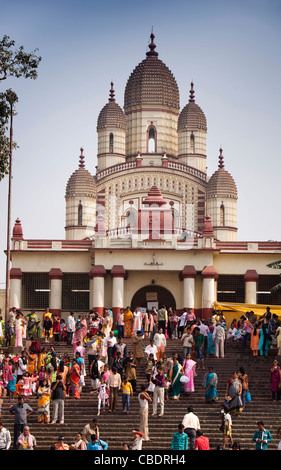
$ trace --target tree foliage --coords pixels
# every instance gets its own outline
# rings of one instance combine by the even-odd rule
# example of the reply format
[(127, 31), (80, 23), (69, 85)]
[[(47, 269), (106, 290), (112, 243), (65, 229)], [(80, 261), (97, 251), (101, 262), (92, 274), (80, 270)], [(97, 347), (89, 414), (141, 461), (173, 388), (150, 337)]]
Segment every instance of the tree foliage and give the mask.
[[(4, 35), (0, 42), (0, 81), (3, 81), (10, 77), (20, 78), (21, 77), (33, 79), (36, 79), (38, 75), (38, 67), (41, 60), (41, 57), (37, 55), (37, 49), (28, 53), (24, 51), (24, 46), (15, 47), (15, 41), (11, 40), (9, 36)], [(8, 135), (9, 121), (11, 110), (9, 99), (15, 98), (17, 102), (17, 97), (10, 89), (5, 92), (0, 93), (0, 181), (9, 171), (10, 140)]]
[[(277, 260), (277, 261), (267, 264), (267, 267), (277, 269), (281, 269), (281, 260)], [(270, 290), (271, 293), (275, 293), (281, 289), (281, 283), (276, 284), (278, 285), (273, 286)]]

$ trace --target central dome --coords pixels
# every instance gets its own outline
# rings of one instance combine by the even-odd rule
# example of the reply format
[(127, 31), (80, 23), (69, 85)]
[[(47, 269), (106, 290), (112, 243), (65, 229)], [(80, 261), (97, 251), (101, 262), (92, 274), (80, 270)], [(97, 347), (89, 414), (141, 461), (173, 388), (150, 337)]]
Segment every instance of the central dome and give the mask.
[(133, 106), (146, 105), (153, 105), (162, 106), (179, 110), (179, 91), (177, 83), (172, 73), (166, 65), (158, 58), (158, 53), (155, 51), (154, 36), (153, 32), (151, 35), (151, 42), (149, 46), (150, 50), (146, 54), (147, 57), (139, 64), (135, 68), (128, 79), (125, 90), (124, 99), (124, 106), (125, 110)]

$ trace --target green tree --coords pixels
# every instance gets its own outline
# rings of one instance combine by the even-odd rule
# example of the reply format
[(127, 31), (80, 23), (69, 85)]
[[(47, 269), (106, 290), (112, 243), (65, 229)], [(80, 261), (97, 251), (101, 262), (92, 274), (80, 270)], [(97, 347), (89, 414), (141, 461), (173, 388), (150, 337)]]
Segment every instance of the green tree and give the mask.
[[(269, 264), (267, 264), (267, 267), (277, 269), (281, 269), (281, 260), (278, 260)], [(274, 293), (281, 289), (281, 282), (271, 288), (270, 291), (272, 293)], [(281, 274), (280, 275), (281, 277)]]
[[(3, 81), (10, 77), (20, 78), (21, 77), (33, 79), (36, 79), (38, 75), (38, 67), (41, 60), (41, 57), (37, 55), (37, 49), (28, 53), (25, 51), (23, 46), (15, 47), (15, 41), (5, 34), (0, 42), (0, 81)], [(9, 158), (10, 146), (8, 134), (10, 110), (9, 98), (13, 92), (10, 89), (5, 92), (0, 93), (0, 181), (9, 171)]]

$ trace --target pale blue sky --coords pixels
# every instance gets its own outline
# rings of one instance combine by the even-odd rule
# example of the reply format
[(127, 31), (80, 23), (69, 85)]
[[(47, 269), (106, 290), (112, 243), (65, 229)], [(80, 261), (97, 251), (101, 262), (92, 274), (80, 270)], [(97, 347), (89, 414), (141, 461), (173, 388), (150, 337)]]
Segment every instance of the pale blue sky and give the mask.
[[(280, 57), (281, 35), (281, 2), (277, 0), (212, 1), (162, 0), (135, 2), (125, 0), (115, 1), (86, 1), (0, 0), (0, 36), (7, 34), (28, 51), (38, 48), (42, 59), (37, 80), (11, 79), (1, 83), (1, 92), (10, 87), (19, 95), (18, 112), (14, 125), (14, 137), (20, 147), (14, 154), (13, 175), (12, 226), (17, 216), (21, 219), (25, 238), (64, 238), (65, 188), (69, 176), (77, 168), (81, 146), (85, 148), (86, 166), (91, 173), (95, 173), (97, 144), (96, 135), (96, 123), (99, 112), (108, 99), (110, 80), (114, 81), (116, 100), (122, 107), (126, 82), (134, 67), (145, 57), (152, 25), (160, 59), (172, 70), (180, 90), (182, 108), (188, 100), (190, 83), (194, 79), (196, 101), (205, 112), (208, 124), (207, 147), (209, 177), (216, 170), (220, 146), (222, 145), (226, 168), (235, 179), (238, 189), (238, 240), (281, 240), (281, 222), (279, 214), (279, 181), (281, 166), (280, 150), (281, 122), (281, 62)], [(0, 288), (5, 286), (5, 256), (3, 252), (6, 246), (8, 177), (0, 183)]]

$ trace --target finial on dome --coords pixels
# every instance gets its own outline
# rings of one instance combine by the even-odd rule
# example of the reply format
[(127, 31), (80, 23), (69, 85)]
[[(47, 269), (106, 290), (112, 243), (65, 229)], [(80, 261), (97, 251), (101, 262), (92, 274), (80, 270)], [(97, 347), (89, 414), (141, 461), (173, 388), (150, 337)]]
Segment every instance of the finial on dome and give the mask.
[(195, 97), (194, 84), (192, 80), (191, 84), (190, 95), (189, 102), (195, 102)]
[(158, 56), (158, 52), (155, 51), (156, 46), (154, 42), (155, 34), (154, 36), (153, 29), (150, 36), (151, 41), (149, 45), (150, 52), (149, 50), (146, 54), (148, 56)]
[(110, 94), (109, 101), (111, 102), (115, 102), (115, 91), (113, 87), (114, 84), (111, 80), (111, 85)]
[(84, 162), (85, 156), (83, 154), (84, 150), (81, 146), (80, 150), (81, 154), (80, 152), (79, 162), (79, 166), (80, 168), (84, 168), (85, 167), (85, 163)]
[(220, 148), (219, 163), (218, 168), (224, 168), (224, 157), (222, 153), (223, 152), (222, 148)]
[(23, 239), (23, 233), (20, 219), (18, 217), (15, 222), (15, 224), (13, 228), (13, 232), (12, 237), (13, 240), (18, 239)]

